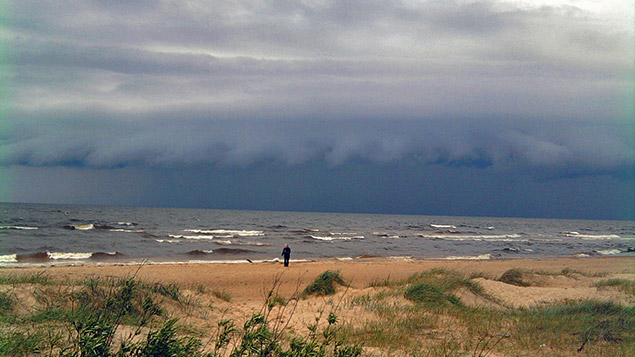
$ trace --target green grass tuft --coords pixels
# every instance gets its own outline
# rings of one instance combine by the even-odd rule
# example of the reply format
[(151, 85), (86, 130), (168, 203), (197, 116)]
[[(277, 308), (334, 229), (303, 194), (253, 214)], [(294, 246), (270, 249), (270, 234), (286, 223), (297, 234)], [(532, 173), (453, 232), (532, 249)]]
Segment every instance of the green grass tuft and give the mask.
[(22, 274), (8, 275), (0, 275), (0, 285), (32, 284), (47, 285), (53, 283), (52, 279), (47, 275), (46, 276), (43, 271), (38, 273), (27, 275)]
[(405, 298), (412, 301), (430, 306), (441, 306), (449, 304), (457, 306), (461, 305), (460, 299), (453, 294), (444, 292), (439, 286), (427, 283), (419, 283), (410, 286), (404, 294)]
[(594, 285), (599, 289), (610, 287), (614, 287), (621, 291), (631, 295), (635, 295), (635, 281), (628, 280), (624, 279), (611, 279), (607, 280), (601, 281)]
[(158, 282), (150, 286), (151, 291), (161, 295), (172, 299), (177, 302), (181, 302), (183, 296), (180, 288), (176, 283), (172, 283), (165, 284)]
[(11, 311), (15, 302), (15, 298), (10, 293), (3, 291), (0, 290), (0, 315), (4, 315), (7, 312)]
[(218, 290), (213, 290), (212, 293), (212, 295), (219, 299), (224, 301), (226, 302), (230, 302), (231, 300), (231, 294), (227, 292)]
[(346, 286), (347, 285), (342, 278), (339, 271), (326, 271), (320, 275), (309, 285), (305, 289), (302, 296), (312, 295), (316, 295), (320, 296), (331, 295), (335, 293), (335, 284)]

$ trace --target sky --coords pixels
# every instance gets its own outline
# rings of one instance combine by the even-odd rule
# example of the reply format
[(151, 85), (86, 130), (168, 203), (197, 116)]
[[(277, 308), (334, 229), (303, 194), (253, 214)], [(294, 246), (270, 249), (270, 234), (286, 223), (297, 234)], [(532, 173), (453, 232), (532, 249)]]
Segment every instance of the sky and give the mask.
[(635, 64), (634, 5), (631, 0), (445, 1), (342, 0), (338, 1), (163, 1), (72, 1), (0, 0), (0, 202), (22, 202), (414, 214), (635, 220)]

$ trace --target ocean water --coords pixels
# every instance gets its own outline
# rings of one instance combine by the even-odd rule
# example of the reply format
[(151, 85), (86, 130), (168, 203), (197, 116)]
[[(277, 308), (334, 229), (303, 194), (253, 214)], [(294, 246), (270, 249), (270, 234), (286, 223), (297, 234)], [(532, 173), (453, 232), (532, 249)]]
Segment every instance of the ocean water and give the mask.
[(122, 264), (180, 262), (234, 263), (279, 260), (282, 248), (288, 243), (292, 250), (292, 262), (305, 260), (420, 259), (454, 260), (459, 259), (508, 259), (577, 256), (635, 256), (635, 221), (607, 221), (393, 215), (251, 211), (163, 208), (107, 207), (97, 206), (26, 204), (0, 204), (0, 266), (71, 264)]

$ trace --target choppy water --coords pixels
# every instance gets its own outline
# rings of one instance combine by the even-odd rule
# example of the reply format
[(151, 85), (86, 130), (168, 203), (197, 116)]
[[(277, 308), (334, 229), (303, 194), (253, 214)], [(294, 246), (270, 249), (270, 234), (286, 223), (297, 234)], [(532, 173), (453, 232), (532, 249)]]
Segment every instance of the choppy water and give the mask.
[(604, 221), (458, 217), (286, 212), (210, 210), (167, 208), (143, 208), (26, 204), (0, 204), (0, 265), (11, 266), (38, 264), (78, 264), (131, 263), (147, 260), (151, 262), (179, 262), (194, 261), (217, 262), (240, 262), (278, 259), (284, 245), (289, 244), (292, 250), (292, 260), (359, 259), (499, 259), (607, 255), (635, 255), (635, 221)]

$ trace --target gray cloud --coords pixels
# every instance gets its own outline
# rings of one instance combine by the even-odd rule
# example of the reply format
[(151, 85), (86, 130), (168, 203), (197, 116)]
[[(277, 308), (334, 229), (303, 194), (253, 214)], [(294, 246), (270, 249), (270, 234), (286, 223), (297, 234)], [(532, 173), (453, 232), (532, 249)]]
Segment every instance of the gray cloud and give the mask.
[(29, 119), (13, 127), (0, 146), (0, 165), (52, 166), (64, 165), (103, 168), (146, 165), (162, 167), (166, 166), (197, 165), (243, 166), (268, 161), (294, 166), (312, 162), (325, 162), (334, 167), (353, 161), (384, 163), (408, 161), (422, 165), (473, 166), (511, 172), (521, 169), (554, 176), (605, 173), (621, 175), (635, 167), (635, 146), (632, 141), (632, 127), (627, 124), (566, 123), (532, 121), (528, 124), (498, 119), (429, 119), (425, 120), (377, 119), (360, 121), (356, 119), (322, 120), (245, 119), (241, 120), (209, 119), (191, 111), (182, 119), (180, 111), (169, 115), (158, 113), (130, 118), (102, 112), (85, 111), (74, 117), (62, 112), (54, 114), (55, 119), (46, 118), (53, 113), (18, 116)]
[(52, 3), (28, 1), (12, 3), (12, 16), (5, 17), (6, 28), (0, 33), (8, 50), (5, 56), (11, 105), (21, 111), (103, 107), (111, 111), (152, 112), (159, 110), (176, 111), (188, 107), (205, 108), (210, 117), (271, 117), (284, 119), (389, 117), (395, 119), (405, 118), (495, 116), (581, 119), (599, 121), (624, 120), (631, 111), (622, 109), (632, 96), (633, 30), (626, 18), (616, 22), (573, 7), (548, 7), (528, 8), (500, 2), (424, 2), (416, 4), (383, 1), (306, 3), (298, 2), (260, 2), (256, 4), (150, 1), (127, 5), (97, 1)]
[(54, 167), (59, 176), (80, 170), (164, 172), (170, 168), (203, 167), (229, 171), (277, 164), (290, 170), (318, 166), (339, 170), (362, 163), (365, 168), (386, 166), (432, 168), (446, 175), (454, 169), (489, 175), (498, 174), (520, 180), (526, 177), (554, 180), (570, 177), (600, 177), (631, 180), (635, 165), (633, 118), (634, 34), (631, 1), (617, 1), (606, 6), (583, 1), (542, 4), (508, 1), (265, 1), (247, 2), (213, 1), (56, 1), (12, 1), (6, 14), (0, 14), (0, 42), (3, 46), (0, 79), (6, 104), (0, 118), (0, 166), (30, 168), (39, 173)]

